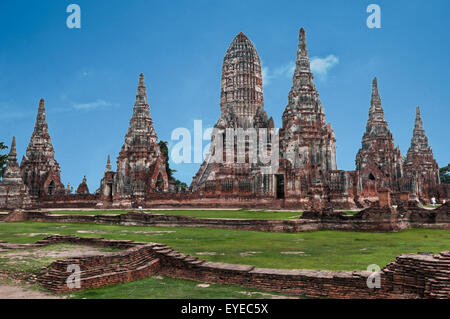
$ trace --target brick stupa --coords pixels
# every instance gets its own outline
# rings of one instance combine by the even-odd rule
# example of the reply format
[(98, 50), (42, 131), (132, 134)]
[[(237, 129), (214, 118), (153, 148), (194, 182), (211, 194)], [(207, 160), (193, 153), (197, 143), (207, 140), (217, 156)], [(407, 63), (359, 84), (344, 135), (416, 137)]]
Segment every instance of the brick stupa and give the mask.
[(314, 77), (311, 71), (306, 42), (306, 32), (302, 27), (299, 32), (295, 72), (293, 76), (293, 83), (288, 98), (288, 103), (282, 116), (282, 127), (280, 131), (280, 147), (285, 179), (285, 189), (287, 197), (310, 196), (317, 199), (324, 196), (324, 188), (328, 182), (328, 172), (337, 169), (336, 158), (335, 136), (330, 124), (326, 123), (324, 109), (320, 100), (318, 92), (314, 83)]
[(16, 141), (14, 136), (12, 142), (12, 143), (3, 177), (3, 178), (0, 182), (0, 208), (5, 209), (30, 208), (31, 204), (31, 199), (28, 192), (28, 189), (23, 182), (20, 169), (17, 162)]
[(143, 200), (145, 196), (151, 193), (160, 193), (169, 191), (169, 183), (166, 170), (167, 160), (161, 151), (158, 142), (158, 138), (154, 129), (149, 106), (147, 99), (146, 88), (144, 80), (144, 75), (141, 73), (139, 77), (138, 89), (128, 132), (125, 136), (125, 141), (117, 159), (117, 171), (112, 173), (110, 160), (109, 156), (104, 178), (102, 179), (100, 189), (96, 192), (102, 194), (103, 199), (114, 200), (126, 199), (130, 200), (134, 199)]
[(42, 98), (40, 101), (36, 120), (33, 133), (26, 151), (26, 155), (23, 157), (21, 165), (22, 176), (24, 183), (28, 186), (31, 196), (36, 197), (49, 196), (59, 194), (64, 194), (65, 190), (64, 186), (61, 182), (60, 175), (60, 167), (54, 156), (55, 153), (48, 130), (46, 118), (45, 102)]
[(416, 109), (416, 115), (415, 122), (411, 144), (404, 162), (403, 169), (405, 176), (410, 179), (410, 188), (409, 190), (414, 197), (425, 198), (429, 199), (432, 195), (433, 191), (440, 182), (439, 169), (437, 162), (434, 158), (432, 149), (429, 145), (427, 136), (424, 129), (419, 106)]
[(384, 113), (378, 88), (377, 78), (374, 78), (372, 84), (372, 93), (368, 119), (365, 132), (362, 139), (362, 146), (359, 150), (356, 157), (356, 169), (359, 175), (358, 180), (358, 185), (363, 197), (377, 196), (378, 190), (390, 189), (392, 191), (398, 191), (398, 181), (402, 176), (402, 159), (399, 147), (394, 147), (394, 141), (393, 136), (384, 117)]

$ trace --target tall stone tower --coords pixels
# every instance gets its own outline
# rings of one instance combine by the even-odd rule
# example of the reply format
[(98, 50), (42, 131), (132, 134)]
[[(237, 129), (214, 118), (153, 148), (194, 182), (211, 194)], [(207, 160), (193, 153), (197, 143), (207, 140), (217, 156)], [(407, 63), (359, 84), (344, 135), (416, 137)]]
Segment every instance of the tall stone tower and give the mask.
[[(255, 191), (252, 179), (259, 171), (260, 163), (249, 158), (249, 153), (258, 154), (258, 143), (259, 129), (273, 128), (273, 119), (268, 117), (264, 109), (264, 102), (261, 63), (257, 52), (252, 42), (241, 32), (232, 41), (224, 57), (222, 71), (220, 105), (221, 115), (215, 126), (209, 155), (206, 159), (193, 179), (190, 190), (195, 191), (207, 187), (211, 192), (236, 193), (247, 193)], [(242, 147), (244, 156), (242, 161), (237, 160), (238, 148), (238, 140), (237, 133), (239, 129), (255, 132), (256, 136), (247, 136), (247, 142)]]
[(398, 191), (398, 179), (402, 177), (402, 159), (399, 147), (394, 147), (394, 142), (392, 134), (389, 129), (384, 117), (384, 111), (382, 107), (380, 95), (378, 89), (377, 79), (374, 77), (372, 85), (372, 93), (369, 114), (369, 118), (366, 127), (366, 131), (363, 136), (362, 141), (362, 146), (359, 150), (356, 157), (356, 169), (359, 174), (358, 186), (364, 197), (370, 197), (377, 196), (377, 191), (383, 188), (388, 188), (392, 191)]
[[(330, 124), (326, 124), (324, 110), (314, 83), (314, 77), (311, 72), (306, 43), (306, 33), (302, 27), (299, 32), (296, 65), (293, 77), (293, 84), (288, 97), (288, 103), (282, 116), (282, 127), (279, 133), (281, 156), (283, 163), (284, 171), (286, 196), (293, 196), (306, 195), (308, 191), (313, 191), (315, 187), (319, 198), (323, 193), (323, 188), (328, 182), (328, 171), (337, 170), (335, 139), (334, 132)], [(283, 192), (280, 188), (277, 192)]]
[(30, 193), (33, 197), (39, 197), (48, 195), (65, 194), (64, 186), (61, 182), (60, 177), (60, 167), (54, 156), (54, 149), (50, 137), (46, 120), (45, 104), (44, 99), (41, 99), (39, 104), (38, 111), (33, 133), (26, 151), (26, 156), (23, 157), (21, 167), (22, 176), (24, 183), (28, 186)]
[(115, 194), (119, 197), (126, 197), (133, 196), (142, 197), (149, 193), (160, 192), (166, 192), (169, 188), (168, 178), (166, 170), (167, 160), (160, 150), (150, 114), (143, 74), (140, 74), (137, 94), (129, 129), (125, 137), (125, 141), (117, 159), (117, 172), (115, 178)]
[(241, 128), (257, 127), (260, 123), (258, 121), (267, 122), (267, 116), (264, 111), (264, 102), (261, 63), (257, 52), (252, 42), (241, 32), (234, 39), (230, 45), (224, 57), (222, 69), (220, 106), (221, 114), (218, 124), (219, 126)]
[(13, 138), (12, 143), (2, 181), (0, 181), (0, 208), (5, 209), (26, 208), (31, 206), (31, 199), (29, 194), (28, 189), (23, 182), (20, 169), (17, 162), (16, 141), (14, 136)]
[(416, 109), (416, 115), (414, 129), (410, 147), (403, 165), (403, 170), (406, 178), (408, 178), (410, 182), (410, 192), (416, 197), (425, 199), (429, 201), (429, 199), (436, 188), (436, 185), (440, 183), (439, 168), (437, 163), (433, 156), (432, 148), (429, 146), (427, 137), (424, 130), (419, 105)]

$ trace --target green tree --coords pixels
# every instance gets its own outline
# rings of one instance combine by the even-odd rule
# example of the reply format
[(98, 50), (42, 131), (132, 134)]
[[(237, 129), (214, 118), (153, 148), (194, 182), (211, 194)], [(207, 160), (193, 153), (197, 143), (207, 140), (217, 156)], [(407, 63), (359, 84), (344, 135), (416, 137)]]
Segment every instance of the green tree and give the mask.
[(159, 146), (162, 153), (166, 158), (167, 159), (166, 168), (166, 172), (169, 179), (172, 180), (174, 179), (173, 174), (174, 172), (175, 174), (176, 170), (172, 170), (169, 165), (169, 157), (168, 146), (168, 142), (166, 141), (162, 141), (162, 139), (159, 143)]
[(167, 159), (166, 168), (166, 172), (169, 179), (170, 180), (174, 182), (177, 187), (187, 188), (188, 187), (186, 183), (180, 181), (173, 176), (173, 173), (177, 172), (176, 171), (176, 170), (171, 169), (169, 165), (169, 159), (168, 142), (166, 141), (160, 141), (159, 144), (160, 149), (162, 153), (166, 158)]
[(442, 184), (450, 184), (450, 164), (447, 165), (447, 166), (440, 168), (440, 179)]
[[(8, 158), (8, 154), (3, 154), (5, 155), (0, 155), (0, 179), (3, 175), (6, 163)], [(2, 142), (0, 142), (0, 151), (2, 151), (9, 148)]]

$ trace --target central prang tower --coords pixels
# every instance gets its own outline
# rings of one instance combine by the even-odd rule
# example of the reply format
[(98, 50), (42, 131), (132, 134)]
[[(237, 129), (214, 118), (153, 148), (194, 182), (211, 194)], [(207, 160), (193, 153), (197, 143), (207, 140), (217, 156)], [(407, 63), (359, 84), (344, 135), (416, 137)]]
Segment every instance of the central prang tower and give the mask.
[[(273, 128), (273, 119), (268, 117), (264, 109), (263, 83), (260, 58), (252, 42), (241, 32), (234, 39), (226, 52), (223, 62), (221, 84), (220, 107), (221, 115), (214, 129), (211, 146), (209, 154), (194, 177), (191, 186), (192, 192), (203, 191), (215, 194), (227, 193), (236, 195), (254, 193), (255, 189), (254, 179), (260, 169), (260, 165), (250, 160), (249, 153), (258, 154), (258, 138), (245, 142), (245, 161), (238, 161), (236, 156), (237, 152), (237, 137), (230, 135), (236, 133), (237, 129), (249, 130), (254, 129), (258, 136), (259, 129), (266, 128)], [(235, 143), (226, 143), (228, 139)], [(232, 134), (231, 129), (235, 129)]]

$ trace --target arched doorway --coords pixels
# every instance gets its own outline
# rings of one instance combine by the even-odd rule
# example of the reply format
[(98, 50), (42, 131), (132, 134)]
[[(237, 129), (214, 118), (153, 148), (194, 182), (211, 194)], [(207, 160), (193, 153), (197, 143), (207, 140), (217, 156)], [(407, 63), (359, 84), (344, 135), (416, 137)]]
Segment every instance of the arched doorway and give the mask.
[(51, 181), (48, 187), (48, 195), (54, 195), (55, 187), (55, 185), (54, 181)]
[(157, 192), (161, 192), (164, 191), (164, 180), (162, 175), (161, 172), (158, 175), (158, 179), (157, 177), (155, 188)]
[(276, 176), (275, 174), (276, 180), (276, 198), (279, 199), (284, 199), (285, 197), (285, 191), (284, 182), (285, 182), (284, 178), (284, 174), (277, 174)]

